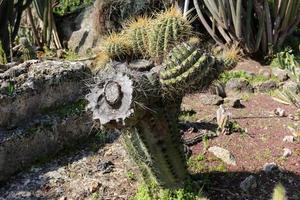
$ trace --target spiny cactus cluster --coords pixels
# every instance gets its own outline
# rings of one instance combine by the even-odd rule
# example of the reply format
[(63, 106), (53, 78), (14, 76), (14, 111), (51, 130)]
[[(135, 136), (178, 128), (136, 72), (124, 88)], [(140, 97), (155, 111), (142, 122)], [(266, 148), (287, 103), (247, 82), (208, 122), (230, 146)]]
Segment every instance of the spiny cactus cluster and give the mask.
[(149, 25), (152, 23), (150, 18), (144, 17), (139, 17), (137, 18), (132, 20), (128, 22), (125, 28), (126, 36), (128, 42), (130, 42), (130, 45), (132, 49), (133, 54), (138, 56), (147, 57), (148, 41), (148, 37)]
[(106, 53), (110, 58), (120, 60), (124, 59), (130, 52), (130, 48), (125, 36), (121, 32), (120, 34), (114, 33), (112, 33), (105, 39), (103, 45), (102, 44), (103, 53)]
[(207, 54), (204, 54), (199, 51), (196, 46), (197, 43), (193, 41), (189, 41), (188, 43), (184, 43), (173, 48), (170, 53), (168, 58), (166, 58), (163, 64), (165, 68), (164, 70), (160, 72), (160, 81), (163, 90), (172, 92), (178, 94), (178, 92), (183, 92), (194, 84), (204, 79), (211, 70), (213, 65), (215, 64), (215, 58)]
[(152, 58), (156, 58), (165, 57), (170, 49), (179, 42), (180, 42), (187, 38), (191, 33), (191, 27), (190, 23), (187, 19), (183, 17), (182, 13), (174, 7), (173, 7), (168, 10), (162, 13), (158, 14), (156, 18), (153, 22), (154, 26), (151, 32), (149, 32), (149, 53)]
[(21, 46), (20, 50), (22, 53), (21, 59), (24, 61), (30, 60), (32, 59), (36, 59), (37, 57), (36, 53), (33, 48), (30, 44), (28, 40), (26, 39), (28, 38), (22, 37), (24, 38), (20, 38), (20, 42)]
[(0, 40), (0, 64), (6, 64), (7, 62), (6, 54), (5, 54), (2, 43)]
[[(191, 36), (191, 27), (190, 23), (177, 8), (173, 7), (164, 12), (157, 14), (155, 18), (140, 17), (132, 20), (125, 24), (125, 29), (120, 33), (112, 33), (105, 39), (102, 45), (102, 52), (99, 54), (107, 54), (112, 59), (116, 59), (120, 60), (135, 57), (150, 58), (158, 63), (161, 63), (171, 49), (179, 43), (187, 39), (190, 34)], [(100, 66), (102, 60), (103, 59), (98, 59), (95, 64)]]

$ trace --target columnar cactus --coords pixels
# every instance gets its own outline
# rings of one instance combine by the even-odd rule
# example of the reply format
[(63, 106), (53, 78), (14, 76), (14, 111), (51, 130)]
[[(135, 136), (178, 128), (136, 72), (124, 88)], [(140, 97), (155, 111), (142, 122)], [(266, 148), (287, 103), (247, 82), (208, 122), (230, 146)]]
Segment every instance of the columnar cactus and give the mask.
[[(189, 42), (174, 48), (166, 62), (165, 69), (159, 73), (155, 72), (143, 72), (133, 71), (129, 69), (123, 69), (116, 67), (118, 71), (112, 68), (95, 78), (95, 83), (91, 88), (91, 92), (86, 96), (89, 103), (87, 108), (92, 111), (94, 120), (100, 122), (101, 125), (110, 128), (117, 128), (121, 130), (124, 143), (130, 153), (139, 166), (146, 180), (152, 179), (161, 185), (168, 188), (174, 188), (183, 184), (188, 178), (183, 143), (182, 145), (180, 133), (177, 127), (178, 116), (182, 99), (184, 92), (179, 94), (174, 90), (168, 90), (172, 87), (178, 87), (185, 82), (184, 85), (192, 87), (194, 83), (200, 83), (201, 87), (209, 84), (209, 77), (215, 77), (210, 75), (221, 71), (214, 65), (215, 59), (211, 56), (200, 53), (193, 42)], [(170, 98), (164, 94), (167, 89), (169, 93), (175, 93), (178, 98)]]
[(154, 58), (159, 61), (166, 56), (169, 50), (177, 43), (187, 38), (191, 33), (191, 27), (190, 23), (182, 14), (177, 8), (173, 7), (168, 10), (164, 12), (157, 15), (156, 19), (152, 22), (153, 27), (151, 32), (149, 34), (149, 53), (153, 59)]

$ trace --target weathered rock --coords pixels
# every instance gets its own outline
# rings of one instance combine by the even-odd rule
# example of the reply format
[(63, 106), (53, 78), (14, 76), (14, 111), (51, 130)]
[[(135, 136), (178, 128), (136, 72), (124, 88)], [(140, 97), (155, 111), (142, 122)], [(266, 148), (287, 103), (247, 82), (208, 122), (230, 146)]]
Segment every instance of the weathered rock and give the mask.
[(278, 77), (278, 80), (282, 82), (288, 80), (289, 78), (288, 73), (286, 71), (279, 68), (273, 68), (272, 71), (273, 77), (274, 75), (277, 79)]
[(232, 97), (228, 97), (224, 99), (224, 105), (227, 106), (235, 108), (244, 108), (245, 106), (241, 103), (241, 99), (239, 98)]
[(251, 175), (248, 177), (240, 183), (240, 187), (243, 191), (248, 193), (252, 190), (256, 188), (257, 186), (256, 178), (252, 175)]
[(97, 169), (103, 173), (104, 174), (109, 173), (113, 171), (114, 165), (111, 161), (103, 161), (99, 163), (98, 162)]
[(154, 67), (154, 62), (149, 60), (141, 59), (137, 60), (135, 60), (129, 63), (129, 68), (139, 71), (148, 71), (152, 68)]
[(284, 90), (287, 90), (292, 92), (293, 93), (298, 94), (300, 91), (299, 85), (295, 82), (291, 81), (288, 81), (284, 83), (282, 87), (283, 87)]
[(212, 146), (214, 147), (211, 147), (207, 150), (210, 152), (227, 164), (229, 165), (233, 165), (235, 166), (237, 165), (234, 155), (229, 151), (223, 148), (216, 146)]
[(263, 171), (267, 172), (265, 173), (270, 173), (276, 171), (280, 170), (279, 169), (279, 167), (275, 164), (277, 163), (272, 162), (274, 163), (266, 163), (263, 167)]
[(260, 92), (266, 92), (277, 89), (278, 86), (276, 81), (272, 80), (269, 80), (264, 82), (257, 84), (259, 85), (256, 85), (257, 90)]
[(86, 54), (93, 49), (97, 50), (97, 48), (101, 39), (101, 35), (97, 31), (94, 22), (92, 22), (95, 7), (91, 6), (86, 8), (79, 13), (75, 14), (62, 18), (58, 24), (58, 30), (60, 30), (61, 36), (63, 38), (65, 47), (67, 47), (77, 53), (81, 55)]
[(260, 75), (268, 79), (271, 78), (272, 74), (272, 70), (269, 68), (263, 68), (259, 70), (259, 75)]
[(210, 94), (217, 95), (223, 98), (225, 98), (227, 96), (225, 90), (225, 85), (222, 83), (216, 82), (218, 83), (214, 83), (209, 87), (208, 91), (209, 89)]
[(201, 95), (201, 97), (199, 99), (200, 103), (204, 105), (219, 105), (223, 103), (223, 98), (219, 97), (221, 96), (216, 95), (204, 94), (206, 95)]
[(283, 142), (286, 142), (293, 143), (295, 140), (294, 136), (290, 135), (291, 136), (286, 136), (283, 138)]
[(287, 117), (286, 111), (284, 109), (280, 108), (276, 108), (274, 111), (274, 114), (280, 117)]
[(283, 157), (286, 158), (292, 155), (292, 151), (290, 149), (286, 148), (284, 148), (283, 151)]
[(37, 114), (47, 108), (76, 100), (79, 97), (83, 95), (85, 85), (85, 81), (90, 75), (90, 71), (84, 64), (79, 62), (47, 61), (29, 61), (13, 67), (3, 73), (0, 73), (0, 84), (2, 89), (0, 89), (0, 128), (12, 128), (21, 123), (28, 121)]
[(4, 181), (17, 172), (29, 166), (33, 163), (37, 161), (54, 155), (67, 146), (74, 146), (76, 143), (81, 142), (92, 133), (91, 115), (87, 113), (77, 114), (71, 114), (65, 118), (58, 110), (57, 114), (46, 115), (35, 120), (23, 127), (19, 127), (12, 130), (0, 130), (0, 182)]
[(226, 93), (229, 93), (234, 92), (232, 93), (239, 92), (246, 92), (253, 93), (254, 91), (254, 90), (253, 86), (249, 83), (250, 82), (244, 79), (234, 78), (227, 82), (226, 87), (225, 86)]

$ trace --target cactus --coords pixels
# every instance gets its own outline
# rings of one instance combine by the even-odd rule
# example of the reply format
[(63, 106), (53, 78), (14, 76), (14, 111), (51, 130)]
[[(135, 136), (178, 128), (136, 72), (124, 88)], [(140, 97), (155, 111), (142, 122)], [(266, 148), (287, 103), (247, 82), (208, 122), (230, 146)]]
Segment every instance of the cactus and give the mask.
[(32, 59), (36, 59), (37, 57), (36, 53), (33, 48), (30, 44), (28, 40), (27, 39), (27, 38), (22, 37), (24, 38), (20, 38), (20, 42), (21, 46), (20, 50), (22, 53), (21, 59), (24, 61), (30, 60)]
[(3, 48), (2, 42), (0, 40), (0, 64), (7, 64), (7, 60), (6, 55)]
[(96, 72), (97, 71), (104, 69), (109, 62), (110, 62), (110, 58), (108, 54), (105, 52), (100, 51), (102, 52), (98, 53), (93, 63), (93, 68)]
[(148, 37), (148, 30), (149, 32), (148, 25), (152, 23), (150, 18), (145, 17), (139, 17), (135, 19), (128, 22), (126, 25), (125, 29), (126, 37), (131, 44), (132, 50), (135, 55), (141, 55), (145, 58), (149, 56), (147, 55)]
[(158, 14), (152, 24), (153, 29), (149, 34), (149, 43), (148, 52), (152, 58), (153, 58), (158, 62), (162, 61), (160, 60), (165, 57), (170, 49), (176, 45), (176, 43), (180, 42), (187, 38), (191, 33), (191, 27), (190, 23), (182, 14), (177, 8), (173, 7), (168, 10), (162, 13)]
[(184, 43), (173, 48), (169, 55), (169, 57), (165, 60), (163, 64), (165, 69), (160, 72), (160, 82), (164, 91), (170, 92), (177, 95), (184, 92), (191, 87), (191, 85), (198, 83), (205, 79), (209, 72), (211, 72), (212, 67), (215, 63), (215, 58), (207, 54), (203, 54), (196, 48), (195, 41), (189, 41), (188, 43)]
[[(149, 72), (144, 74), (139, 72), (123, 74), (119, 72), (114, 72), (96, 81), (95, 86), (87, 97), (89, 102), (88, 109), (92, 110), (94, 120), (109, 127), (117, 122), (119, 128), (126, 126), (123, 130), (123, 139), (129, 152), (140, 167), (144, 175), (146, 180), (153, 179), (161, 185), (168, 187), (176, 187), (181, 184), (188, 177), (180, 134), (177, 128), (177, 115), (180, 108), (180, 103), (173, 103), (171, 104), (165, 103), (160, 95), (160, 91), (157, 74)], [(144, 108), (152, 106), (150, 110)]]
[(102, 51), (108, 55), (111, 59), (115, 59), (120, 60), (125, 59), (130, 53), (130, 47), (126, 38), (122, 33), (117, 34), (117, 33), (114, 32), (107, 36), (102, 45)]

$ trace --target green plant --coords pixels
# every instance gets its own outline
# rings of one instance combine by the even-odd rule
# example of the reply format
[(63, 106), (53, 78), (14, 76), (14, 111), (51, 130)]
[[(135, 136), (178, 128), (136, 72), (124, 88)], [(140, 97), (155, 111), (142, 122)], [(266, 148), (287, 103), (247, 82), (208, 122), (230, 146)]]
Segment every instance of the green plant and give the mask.
[(286, 191), (283, 185), (282, 184), (278, 184), (274, 189), (273, 196), (272, 195), (272, 200), (287, 200)]
[(37, 57), (36, 53), (33, 48), (30, 44), (28, 40), (26, 39), (28, 38), (20, 38), (20, 44), (21, 46), (20, 51), (22, 52), (22, 56), (21, 57), (22, 61), (28, 61), (26, 60), (36, 59)]
[(251, 0), (247, 1), (237, 0), (238, 1), (226, 0), (222, 1), (216, 0), (206, 0), (200, 1), (203, 8), (208, 10), (204, 13), (209, 17), (205, 17), (199, 4), (199, 0), (193, 0), (198, 15), (202, 23), (208, 32), (217, 43), (223, 45), (225, 40), (228, 43), (238, 42), (242, 44), (244, 49), (249, 53), (255, 53), (260, 50), (267, 54), (272, 54), (274, 48), (277, 49), (281, 47), (286, 39), (296, 28), (300, 21), (300, 0), (268, 1)]
[(169, 50), (177, 44), (183, 41), (191, 35), (191, 27), (190, 23), (182, 14), (177, 8), (173, 7), (163, 12), (158, 14), (151, 25), (153, 30), (149, 32), (149, 48), (148, 52), (152, 58), (153, 58), (158, 62), (160, 62), (162, 58), (165, 58)]
[(0, 40), (0, 64), (7, 64), (7, 60), (5, 52), (3, 48), (2, 42)]
[(207, 199), (203, 197), (201, 193), (201, 189), (195, 192), (193, 188), (190, 184), (181, 189), (161, 189), (158, 185), (151, 183), (153, 184), (147, 185), (143, 185), (139, 186), (137, 193), (135, 195), (132, 200), (205, 200)]
[(297, 67), (300, 67), (300, 65), (296, 59), (295, 55), (293, 54), (293, 50), (289, 48), (288, 48), (283, 51), (278, 53), (277, 53), (276, 57), (273, 60), (271, 64), (271, 66), (278, 67), (282, 69), (286, 69), (292, 71)]
[(93, 2), (93, 0), (60, 0), (58, 5), (54, 7), (53, 12), (59, 15), (63, 15), (74, 12), (75, 11), (79, 9), (92, 4)]
[(9, 96), (12, 96), (13, 95), (15, 91), (15, 87), (13, 82), (10, 81), (8, 87), (7, 91), (8, 90), (7, 92)]
[(116, 59), (121, 60), (126, 58), (131, 52), (130, 53), (131, 48), (126, 39), (125, 35), (121, 33), (116, 33), (114, 32), (107, 36), (103, 42), (102, 47), (102, 52), (107, 55), (112, 59)]
[(211, 56), (202, 53), (197, 49), (195, 44), (188, 42), (189, 43), (184, 43), (175, 47), (170, 51), (169, 56), (165, 59), (163, 64), (166, 68), (160, 72), (160, 82), (162, 86), (162, 89), (168, 93), (172, 92), (174, 94), (179, 94), (189, 89), (191, 85), (199, 83), (202, 80), (210, 73), (211, 68), (215, 63), (215, 58)]
[(43, 23), (42, 32), (42, 45), (46, 45), (49, 49), (52, 41), (53, 41), (57, 49), (61, 49), (62, 47), (57, 31), (56, 24), (54, 20), (53, 9), (53, 0), (33, 0), (34, 5), (38, 16), (41, 19)]
[(127, 173), (127, 178), (132, 181), (135, 181), (136, 179), (136, 177), (134, 173), (130, 171), (128, 172)]
[(139, 17), (129, 21), (126, 25), (125, 29), (126, 37), (131, 44), (131, 46), (134, 55), (142, 55), (143, 57), (147, 57), (148, 43), (148, 36), (149, 26), (152, 22), (150, 18), (144, 17)]

